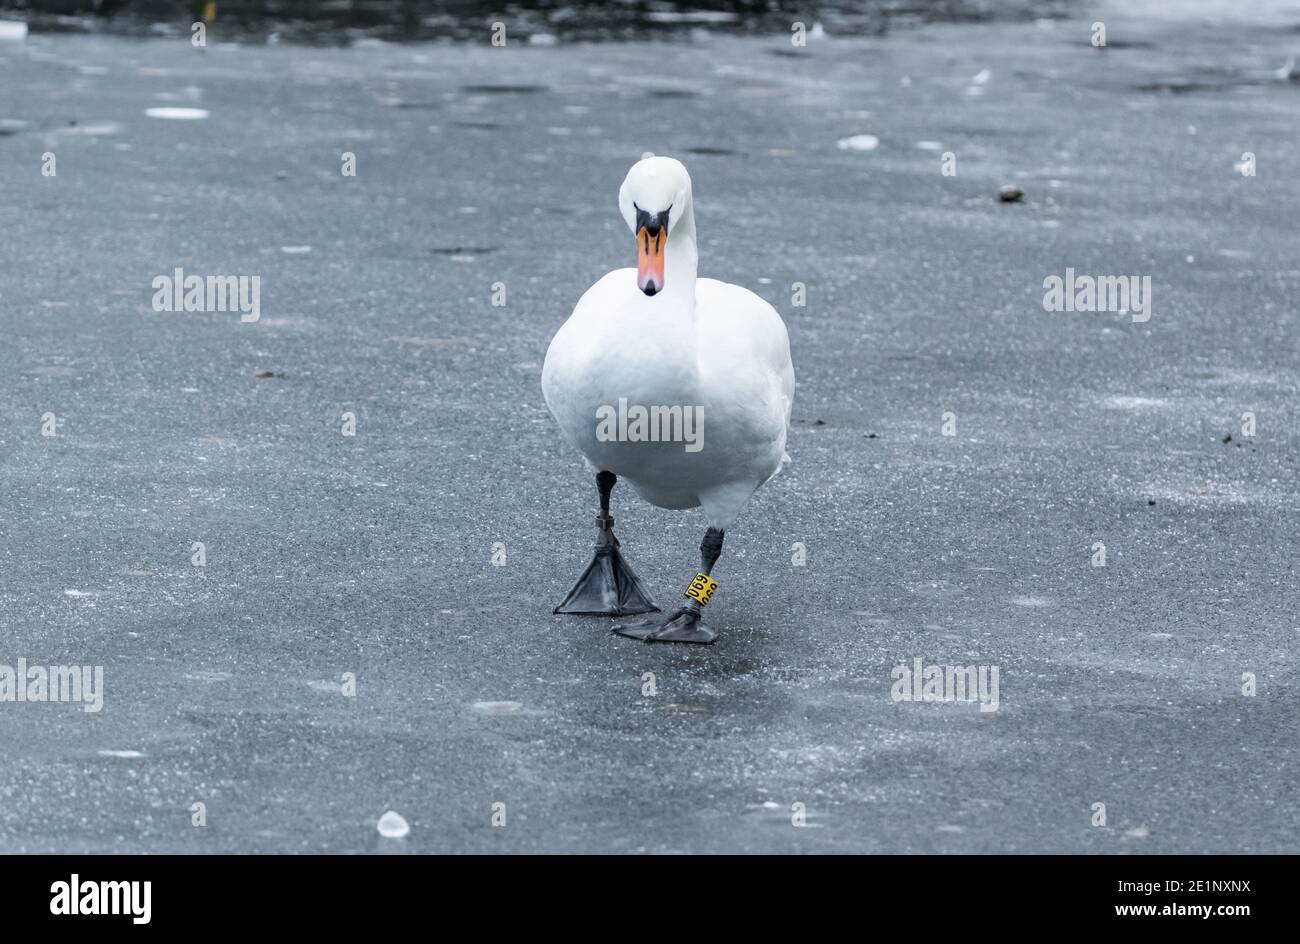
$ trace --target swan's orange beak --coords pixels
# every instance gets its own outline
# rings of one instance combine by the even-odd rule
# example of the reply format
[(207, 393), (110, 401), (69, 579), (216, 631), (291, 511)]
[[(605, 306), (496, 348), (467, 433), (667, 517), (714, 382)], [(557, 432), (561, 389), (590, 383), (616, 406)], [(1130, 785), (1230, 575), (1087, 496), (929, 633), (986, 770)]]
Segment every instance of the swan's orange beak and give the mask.
[(651, 296), (663, 291), (665, 284), (665, 254), (668, 231), (667, 226), (669, 211), (664, 211), (653, 216), (645, 211), (637, 209), (637, 285), (646, 295)]
[(642, 226), (637, 235), (638, 258), (637, 271), (638, 286), (645, 294), (652, 296), (663, 289), (664, 285), (666, 230), (660, 229), (652, 236), (648, 228)]

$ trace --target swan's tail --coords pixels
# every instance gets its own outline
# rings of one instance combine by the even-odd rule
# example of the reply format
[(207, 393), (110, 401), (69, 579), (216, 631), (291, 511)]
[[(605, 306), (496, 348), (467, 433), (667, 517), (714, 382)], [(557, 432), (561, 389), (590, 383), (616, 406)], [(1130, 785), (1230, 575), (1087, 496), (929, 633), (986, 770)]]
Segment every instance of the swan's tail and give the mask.
[(777, 467), (773, 471), (760, 485), (766, 484), (774, 478), (787, 466), (792, 462), (791, 458), (787, 452), (783, 452), (781, 460)]

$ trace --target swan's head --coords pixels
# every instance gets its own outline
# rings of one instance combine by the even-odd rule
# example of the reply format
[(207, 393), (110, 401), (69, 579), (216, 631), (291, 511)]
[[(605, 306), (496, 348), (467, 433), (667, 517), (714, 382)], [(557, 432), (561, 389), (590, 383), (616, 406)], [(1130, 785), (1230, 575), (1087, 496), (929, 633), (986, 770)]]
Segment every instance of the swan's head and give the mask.
[(636, 163), (627, 174), (619, 193), (620, 210), (636, 241), (638, 258), (637, 271), (638, 286), (647, 295), (652, 296), (663, 290), (665, 285), (665, 251), (669, 234), (688, 208), (691, 200), (691, 180), (684, 166), (677, 160), (665, 157), (649, 156)]

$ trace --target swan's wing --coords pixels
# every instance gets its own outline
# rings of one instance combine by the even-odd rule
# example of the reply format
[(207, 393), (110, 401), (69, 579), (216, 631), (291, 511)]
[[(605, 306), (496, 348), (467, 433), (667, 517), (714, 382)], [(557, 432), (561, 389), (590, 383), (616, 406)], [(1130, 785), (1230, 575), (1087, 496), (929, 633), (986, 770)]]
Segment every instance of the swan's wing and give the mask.
[(793, 403), (794, 377), (787, 330), (779, 314), (766, 301), (743, 287), (710, 279), (697, 280), (696, 324), (698, 352), (704, 377), (716, 389), (725, 387), (725, 397), (739, 413), (731, 419), (745, 424), (748, 436), (766, 445), (768, 455), (762, 475), (763, 480), (776, 473), (785, 459), (785, 443)]
[(794, 375), (787, 330), (781, 317), (769, 303), (751, 291), (740, 286), (711, 279), (697, 279), (697, 322), (702, 355), (729, 361), (745, 378), (774, 382), (776, 392), (784, 401), (784, 418), (788, 423), (794, 390)]
[(560, 401), (572, 387), (573, 374), (584, 369), (601, 341), (603, 330), (624, 303), (627, 285), (634, 284), (635, 269), (624, 268), (607, 273), (582, 295), (570, 316), (557, 332), (549, 345), (542, 370), (542, 386), (544, 398), (552, 414), (559, 420), (562, 414), (556, 410), (565, 406)]

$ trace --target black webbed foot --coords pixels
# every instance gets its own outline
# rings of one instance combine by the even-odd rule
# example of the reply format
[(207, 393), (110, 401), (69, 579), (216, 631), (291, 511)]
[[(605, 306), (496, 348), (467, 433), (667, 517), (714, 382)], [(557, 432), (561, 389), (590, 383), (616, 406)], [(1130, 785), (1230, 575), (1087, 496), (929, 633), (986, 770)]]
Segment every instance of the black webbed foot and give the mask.
[(700, 609), (689, 606), (678, 609), (670, 615), (657, 617), (630, 624), (615, 625), (610, 632), (648, 642), (676, 642), (708, 645), (715, 641), (716, 635), (701, 619)]
[(658, 607), (650, 600), (637, 577), (620, 553), (617, 541), (610, 530), (603, 530), (592, 560), (564, 600), (553, 612), (560, 614), (600, 615), (609, 616), (634, 615), (658, 611)]

